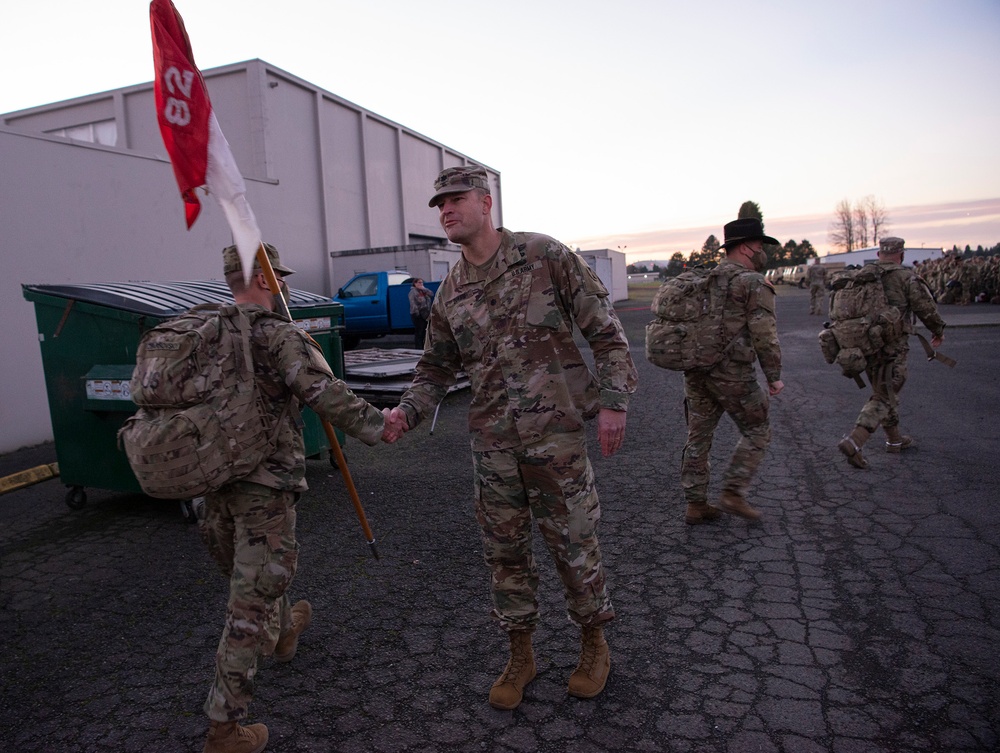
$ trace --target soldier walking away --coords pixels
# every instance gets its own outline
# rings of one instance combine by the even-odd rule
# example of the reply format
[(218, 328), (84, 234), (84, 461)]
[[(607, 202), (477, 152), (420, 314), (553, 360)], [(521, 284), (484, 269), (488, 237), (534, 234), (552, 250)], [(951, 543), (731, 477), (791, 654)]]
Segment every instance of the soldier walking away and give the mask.
[(908, 336), (914, 332), (913, 323), (915, 317), (921, 321), (932, 334), (931, 346), (936, 349), (943, 343), (945, 323), (940, 316), (934, 299), (926, 283), (911, 269), (902, 266), (904, 255), (904, 240), (897, 237), (887, 237), (880, 240), (877, 265), (883, 269), (882, 282), (888, 304), (899, 310), (903, 319), (903, 336), (888, 344), (881, 350), (868, 358), (865, 370), (873, 393), (862, 409), (851, 432), (839, 441), (838, 447), (852, 466), (863, 469), (869, 464), (862, 454), (862, 447), (881, 424), (886, 436), (885, 451), (896, 454), (914, 445), (912, 438), (901, 433), (899, 426), (899, 394), (907, 379)]
[(822, 264), (818, 256), (807, 269), (807, 274), (806, 278), (809, 286), (810, 294), (810, 315), (823, 315), (823, 300), (825, 296), (827, 277), (827, 270)]
[[(538, 525), (564, 587), (569, 619), (581, 628), (580, 662), (569, 678), (568, 694), (591, 699), (604, 689), (610, 670), (609, 649), (602, 628), (614, 615), (597, 535), (600, 506), (586, 444), (585, 421), (596, 417), (602, 454), (612, 456), (623, 442), (629, 396), (636, 388), (637, 376), (624, 331), (611, 306), (605, 286), (581, 258), (552, 237), (493, 227), (491, 191), (485, 169), (470, 166), (445, 169), (437, 179), (430, 205), (439, 209), (439, 220), (449, 240), (462, 246), (462, 258), (440, 285), (432, 305), (426, 345), (412, 384), (389, 419), (403, 430), (415, 427), (444, 397), (458, 370), (468, 372), (472, 390), (469, 424), (474, 466), (475, 509), (491, 579), (492, 614), (509, 636), (511, 658), (489, 692), (489, 703), (498, 709), (515, 709), (537, 671), (530, 638), (539, 620), (537, 599), (538, 569), (532, 553), (532, 517)], [(591, 345), (597, 374), (592, 373), (574, 341), (575, 327)]]
[[(716, 271), (729, 280), (723, 314), (724, 340), (730, 343), (721, 361), (709, 370), (684, 371), (685, 406), (688, 434), (682, 457), (681, 482), (687, 506), (684, 522), (693, 525), (716, 520), (722, 511), (751, 520), (758, 520), (762, 514), (746, 502), (746, 491), (770, 444), (769, 397), (778, 395), (784, 386), (781, 380), (781, 353), (776, 331), (774, 287), (759, 273), (767, 265), (763, 243), (778, 244), (776, 240), (763, 234), (763, 224), (753, 217), (728, 222), (724, 227), (726, 257)], [(723, 490), (717, 507), (708, 504), (709, 456), (715, 430), (723, 413), (729, 414), (741, 434), (723, 479)], [(768, 393), (764, 392), (757, 380), (755, 364), (758, 359), (768, 384)]]
[[(252, 697), (258, 657), (271, 655), (278, 662), (289, 662), (296, 654), (299, 636), (311, 623), (312, 607), (305, 599), (291, 606), (286, 593), (295, 575), (299, 549), (295, 534), (296, 500), (306, 490), (304, 444), (299, 415), (299, 404), (307, 404), (320, 416), (367, 444), (375, 444), (384, 434), (384, 413), (354, 395), (332, 372), (317, 345), (294, 324), (275, 312), (275, 302), (259, 265), (246, 284), (235, 245), (223, 250), (225, 280), (251, 326), (250, 345), (255, 377), (265, 414), (276, 429), (275, 450), (252, 473), (207, 495), (199, 519), (200, 530), (210, 552), (230, 584), (225, 624), (217, 651), (215, 678), (204, 707), (211, 721), (204, 753), (257, 753), (265, 748), (269, 736), (265, 724), (241, 725)], [(279, 279), (294, 272), (281, 264), (276, 248), (266, 243), (264, 247)]]

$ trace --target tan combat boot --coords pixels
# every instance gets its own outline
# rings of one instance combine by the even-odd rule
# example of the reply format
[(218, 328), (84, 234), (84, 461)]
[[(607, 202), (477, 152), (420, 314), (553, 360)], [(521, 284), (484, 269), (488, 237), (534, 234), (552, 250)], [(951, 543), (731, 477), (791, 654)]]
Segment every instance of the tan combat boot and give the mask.
[(863, 446), (871, 436), (871, 432), (857, 424), (853, 429), (850, 434), (845, 436), (838, 444), (839, 451), (847, 457), (849, 463), (854, 466), (861, 469), (866, 469), (868, 465), (861, 452)]
[(733, 491), (723, 491), (718, 504), (719, 509), (727, 513), (741, 517), (753, 521), (759, 520), (762, 517), (760, 512), (748, 504), (743, 496)]
[(288, 632), (280, 636), (274, 650), (273, 657), (277, 662), (287, 662), (292, 660), (296, 654), (298, 637), (311, 624), (312, 610), (311, 604), (305, 600), (301, 600), (291, 607), (291, 627)]
[(578, 665), (569, 678), (568, 694), (575, 697), (588, 699), (596, 696), (602, 692), (606, 684), (610, 671), (609, 647), (603, 635), (603, 628), (595, 626), (583, 626), (581, 634), (581, 652)]
[(898, 426), (889, 427), (882, 426), (887, 438), (885, 445), (887, 453), (899, 453), (903, 450), (913, 446), (913, 441), (911, 437), (906, 435), (901, 434)]
[(707, 504), (707, 502), (699, 503), (688, 503), (685, 517), (685, 523), (691, 525), (696, 525), (716, 520), (721, 517), (721, 512), (716, 508)]
[(489, 694), (489, 704), (495, 708), (506, 710), (514, 709), (522, 702), (524, 688), (536, 677), (536, 667), (533, 655), (530, 630), (513, 630), (509, 632), (511, 656), (503, 672), (491, 687)]
[(202, 753), (262, 753), (268, 741), (268, 730), (264, 724), (255, 724), (244, 727), (235, 722), (224, 722), (211, 721), (207, 739)]

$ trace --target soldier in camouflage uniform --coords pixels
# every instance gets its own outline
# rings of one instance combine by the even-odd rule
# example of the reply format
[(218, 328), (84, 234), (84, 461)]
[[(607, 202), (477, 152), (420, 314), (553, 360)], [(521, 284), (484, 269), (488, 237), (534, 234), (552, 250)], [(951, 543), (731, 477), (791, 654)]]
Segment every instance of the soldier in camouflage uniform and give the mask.
[(422, 350), (424, 346), (427, 324), (430, 314), (430, 306), (434, 294), (424, 286), (423, 278), (414, 278), (411, 285), (411, 289), (408, 294), (409, 309), (414, 326), (414, 349)]
[(863, 408), (852, 431), (839, 442), (838, 447), (853, 467), (866, 468), (867, 463), (860, 450), (879, 426), (883, 427), (886, 437), (886, 452), (898, 453), (914, 444), (912, 438), (901, 434), (899, 427), (898, 397), (907, 377), (908, 335), (914, 332), (913, 325), (914, 315), (932, 332), (931, 346), (938, 348), (943, 341), (945, 324), (939, 314), (933, 297), (925, 282), (911, 269), (902, 266), (904, 255), (904, 242), (901, 238), (887, 237), (880, 240), (877, 264), (885, 270), (882, 279), (888, 304), (900, 310), (904, 323), (904, 335), (867, 360), (866, 373), (873, 392)]
[[(753, 218), (743, 218), (724, 226), (726, 258), (717, 269), (730, 280), (723, 315), (727, 342), (733, 341), (720, 363), (708, 371), (685, 371), (685, 404), (688, 434), (682, 457), (681, 482), (687, 506), (685, 521), (689, 524), (699, 524), (720, 518), (719, 510), (751, 520), (758, 520), (761, 514), (746, 502), (746, 491), (770, 443), (769, 394), (775, 397), (782, 389), (780, 348), (776, 332), (774, 287), (759, 273), (767, 263), (763, 243), (779, 245), (777, 241), (763, 234), (762, 222)], [(742, 435), (723, 478), (723, 490), (717, 507), (708, 504), (709, 456), (715, 429), (724, 412), (730, 416)], [(768, 394), (758, 384), (754, 363), (758, 358), (768, 384)]]
[[(211, 721), (205, 753), (246, 753), (263, 750), (268, 734), (265, 724), (240, 726), (252, 697), (258, 657), (272, 655), (276, 661), (289, 661), (295, 655), (299, 635), (311, 622), (311, 605), (303, 599), (291, 607), (286, 592), (296, 572), (298, 549), (295, 534), (295, 500), (306, 490), (304, 444), (298, 406), (307, 404), (322, 417), (367, 444), (375, 444), (384, 433), (384, 414), (355, 395), (331, 371), (318, 346), (300, 328), (274, 312), (275, 304), (262, 271), (255, 266), (248, 285), (244, 280), (239, 257), (234, 246), (223, 250), (224, 272), (235, 301), (251, 322), (251, 347), (258, 390), (273, 424), (280, 421), (274, 452), (248, 475), (206, 496), (199, 526), (210, 552), (231, 584), (225, 624), (216, 655), (216, 676), (204, 707)], [(278, 278), (293, 272), (282, 264), (274, 247), (266, 243), (267, 252)]]
[[(564, 586), (569, 619), (581, 627), (581, 658), (567, 686), (569, 694), (587, 699), (602, 692), (611, 666), (602, 626), (614, 617), (597, 537), (600, 507), (587, 451), (584, 422), (597, 416), (600, 445), (606, 457), (619, 449), (623, 440), (628, 399), (636, 387), (637, 375), (623, 330), (601, 281), (579, 256), (549, 236), (494, 228), (487, 172), (479, 167), (446, 168), (438, 177), (430, 206), (439, 208), (439, 219), (448, 239), (462, 246), (462, 258), (441, 284), (433, 302), (425, 351), (417, 367), (414, 382), (390, 417), (405, 429), (415, 427), (445, 396), (458, 371), (468, 372), (472, 393), (469, 424), (474, 466), (475, 507), (491, 577), (493, 615), (510, 637), (511, 659), (489, 693), (490, 704), (507, 710), (520, 704), (525, 686), (536, 676), (530, 637), (539, 619), (536, 593), (539, 577), (532, 551), (532, 516), (536, 521)], [(592, 374), (573, 339), (577, 327), (592, 349), (597, 375)]]
[(823, 301), (826, 291), (827, 271), (817, 256), (812, 264), (807, 269), (807, 277), (810, 293), (810, 314), (823, 315)]

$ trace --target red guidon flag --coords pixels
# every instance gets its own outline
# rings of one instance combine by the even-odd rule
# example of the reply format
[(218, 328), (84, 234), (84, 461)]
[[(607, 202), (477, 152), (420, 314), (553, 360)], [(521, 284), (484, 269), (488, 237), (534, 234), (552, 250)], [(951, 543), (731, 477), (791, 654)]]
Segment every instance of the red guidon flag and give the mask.
[(261, 238), (255, 216), (245, 197), (246, 186), (213, 111), (202, 74), (195, 65), (193, 53), (182, 19), (170, 0), (151, 0), (150, 14), (155, 72), (154, 91), (159, 126), (185, 206), (186, 223), (189, 229), (198, 217), (201, 207), (195, 189), (203, 187), (220, 203), (230, 227), (247, 277), (252, 269)]

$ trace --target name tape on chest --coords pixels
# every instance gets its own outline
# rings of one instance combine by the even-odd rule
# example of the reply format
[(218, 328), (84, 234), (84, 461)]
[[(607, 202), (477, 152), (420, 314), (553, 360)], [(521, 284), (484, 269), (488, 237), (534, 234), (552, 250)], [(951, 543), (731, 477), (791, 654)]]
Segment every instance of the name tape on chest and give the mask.
[(522, 275), (533, 271), (542, 267), (542, 260), (537, 260), (529, 264), (513, 269), (510, 273), (510, 277), (518, 277)]

